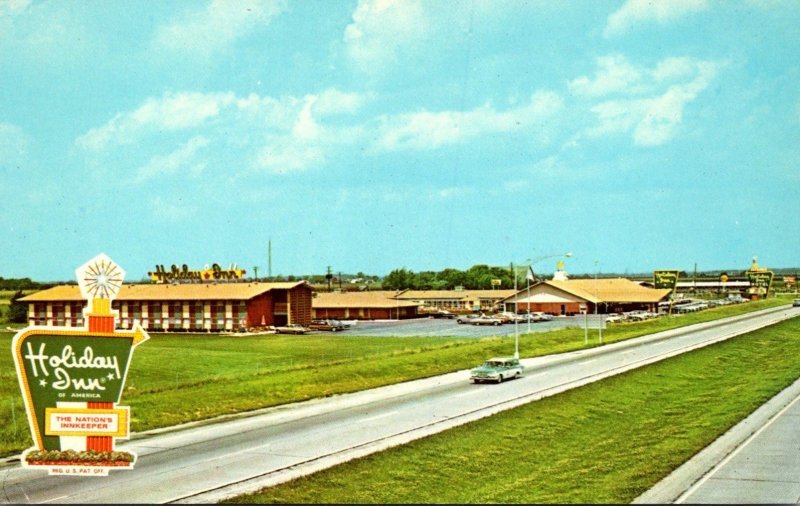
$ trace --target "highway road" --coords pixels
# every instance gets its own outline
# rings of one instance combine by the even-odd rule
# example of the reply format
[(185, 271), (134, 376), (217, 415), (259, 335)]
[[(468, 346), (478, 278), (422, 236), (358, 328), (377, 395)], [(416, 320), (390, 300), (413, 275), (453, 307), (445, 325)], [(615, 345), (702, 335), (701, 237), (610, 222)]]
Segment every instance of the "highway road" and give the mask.
[(106, 478), (49, 476), (44, 471), (23, 469), (17, 466), (1, 469), (3, 491), (0, 500), (16, 503), (120, 503), (211, 502), (272, 485), (352, 459), (437, 432), (576, 387), (800, 315), (800, 308), (783, 307), (652, 335), (588, 350), (523, 360), (527, 371), (522, 378), (497, 385), (472, 385), (468, 380), (468, 370), (361, 392), (264, 410), (256, 415), (232, 419), (223, 423), (201, 424), (182, 429), (141, 435), (119, 447), (137, 452), (139, 457), (134, 470), (112, 472)]

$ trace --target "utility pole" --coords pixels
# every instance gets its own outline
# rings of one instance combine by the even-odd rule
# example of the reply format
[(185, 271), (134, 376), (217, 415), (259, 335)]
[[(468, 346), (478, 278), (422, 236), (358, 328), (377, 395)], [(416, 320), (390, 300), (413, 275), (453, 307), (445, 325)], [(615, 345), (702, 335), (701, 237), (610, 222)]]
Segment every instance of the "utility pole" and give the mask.
[(271, 243), (271, 239), (269, 239), (268, 242), (268, 279), (272, 279), (272, 254)]
[(325, 278), (327, 279), (328, 285), (328, 291), (330, 292), (332, 291), (331, 287), (332, 273), (331, 266), (327, 266), (327, 272)]
[(253, 268), (254, 272), (255, 281), (258, 281), (258, 266), (254, 266)]

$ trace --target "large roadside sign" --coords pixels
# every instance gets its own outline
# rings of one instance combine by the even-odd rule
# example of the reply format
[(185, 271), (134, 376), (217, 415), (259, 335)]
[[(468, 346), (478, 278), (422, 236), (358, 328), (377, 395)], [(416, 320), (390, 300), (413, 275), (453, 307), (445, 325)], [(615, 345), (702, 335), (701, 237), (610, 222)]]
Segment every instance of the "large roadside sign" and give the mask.
[(125, 272), (102, 253), (76, 270), (79, 285), (89, 304), (84, 311), (84, 328), (47, 326), (32, 326), (19, 331), (12, 340), (12, 352), (19, 382), (25, 404), (34, 446), (23, 452), (22, 467), (48, 470), (49, 474), (95, 476), (107, 475), (109, 469), (132, 469), (137, 456), (130, 452), (115, 451), (115, 439), (129, 437), (130, 412), (128, 406), (118, 406), (134, 348), (149, 338), (136, 321), (131, 332), (115, 331), (117, 312), (111, 310), (111, 302), (121, 286)]
[(677, 286), (679, 275), (679, 270), (658, 270), (654, 272), (654, 288), (659, 289), (669, 289), (674, 291)]
[(746, 273), (751, 286), (748, 289), (748, 293), (752, 294), (765, 296), (769, 293), (774, 275), (772, 271), (764, 270), (755, 271), (751, 270)]

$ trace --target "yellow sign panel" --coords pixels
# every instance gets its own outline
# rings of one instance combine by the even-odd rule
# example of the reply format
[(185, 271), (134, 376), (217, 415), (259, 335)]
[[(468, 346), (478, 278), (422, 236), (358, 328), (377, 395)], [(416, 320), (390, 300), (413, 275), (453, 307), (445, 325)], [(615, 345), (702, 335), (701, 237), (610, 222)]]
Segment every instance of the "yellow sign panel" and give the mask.
[(45, 412), (45, 434), (49, 436), (110, 436), (127, 438), (129, 425), (129, 409), (125, 407), (118, 407), (114, 409), (70, 408), (47, 408)]

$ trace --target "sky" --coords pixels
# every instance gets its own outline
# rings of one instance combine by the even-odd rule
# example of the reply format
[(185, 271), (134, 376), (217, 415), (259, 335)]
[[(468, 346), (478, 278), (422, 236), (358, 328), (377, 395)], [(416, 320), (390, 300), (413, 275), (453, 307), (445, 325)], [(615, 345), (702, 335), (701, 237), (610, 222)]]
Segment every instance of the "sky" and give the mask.
[(795, 0), (566, 1), (426, 0), (48, 1), (0, 0), (0, 271), (2, 278), (27, 277), (40, 281), (73, 280), (75, 269), (102, 251), (138, 281), (158, 265), (187, 264), (191, 270), (215, 263), (268, 274), (271, 243), (271, 275), (361, 272), (381, 276), (401, 267), (414, 271), (532, 263), (536, 272), (551, 272), (564, 252), (566, 272), (647, 272), (659, 269), (748, 269), (754, 255), (767, 268), (800, 266), (800, 235), (800, 4)]

